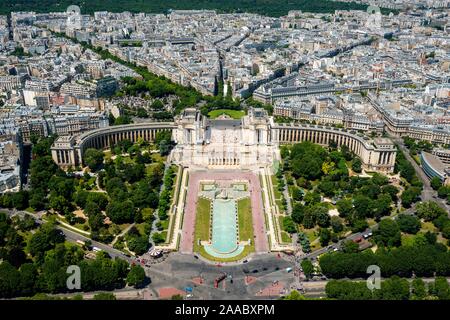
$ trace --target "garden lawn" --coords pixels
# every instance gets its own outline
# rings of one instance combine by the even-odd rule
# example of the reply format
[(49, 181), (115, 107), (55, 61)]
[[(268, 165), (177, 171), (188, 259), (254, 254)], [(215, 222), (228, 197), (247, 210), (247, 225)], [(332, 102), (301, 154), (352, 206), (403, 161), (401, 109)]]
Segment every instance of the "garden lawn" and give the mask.
[(250, 198), (245, 198), (238, 201), (238, 211), (239, 231), (239, 235), (240, 241), (246, 241), (250, 239), (253, 243), (253, 229), (251, 209), (251, 205)]
[(291, 243), (292, 241), (291, 237), (290, 236), (287, 232), (283, 231), (281, 231), (282, 242), (285, 243)]
[(213, 119), (214, 119), (224, 114), (234, 119), (238, 119), (242, 118), (245, 114), (245, 112), (240, 110), (222, 109), (216, 109), (218, 110), (213, 110), (208, 113), (208, 116)]
[(206, 241), (210, 239), (209, 231), (210, 229), (210, 207), (211, 203), (209, 200), (199, 197), (198, 200), (196, 214), (195, 222), (194, 241), (194, 252), (201, 252), (200, 248), (203, 249), (202, 245), (198, 243), (198, 240), (202, 241)]

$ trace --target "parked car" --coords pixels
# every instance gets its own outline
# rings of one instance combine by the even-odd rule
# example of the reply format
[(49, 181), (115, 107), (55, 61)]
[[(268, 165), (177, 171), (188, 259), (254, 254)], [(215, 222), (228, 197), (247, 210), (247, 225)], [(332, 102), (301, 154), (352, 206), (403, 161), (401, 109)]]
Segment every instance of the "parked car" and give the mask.
[(364, 234), (363, 238), (364, 236), (364, 239), (367, 239), (373, 235), (373, 233), (371, 232), (366, 233), (368, 234)]

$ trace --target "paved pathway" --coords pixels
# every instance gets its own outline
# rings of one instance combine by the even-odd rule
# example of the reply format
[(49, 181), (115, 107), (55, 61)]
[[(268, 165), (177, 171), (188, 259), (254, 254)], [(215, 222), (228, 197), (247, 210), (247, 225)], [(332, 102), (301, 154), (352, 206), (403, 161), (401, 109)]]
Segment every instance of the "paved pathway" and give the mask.
[[(271, 173), (268, 168), (264, 168), (261, 173), (263, 178), (263, 187), (265, 191), (265, 207), (269, 230), (269, 235), (271, 239), (271, 250), (276, 251), (295, 250), (295, 247), (291, 244), (282, 244), (278, 241), (281, 239), (281, 230), (278, 223), (279, 215), (279, 209), (276, 204), (276, 199), (275, 199), (273, 190), (274, 190), (271, 177)], [(273, 206), (269, 205), (272, 201)], [(271, 202), (269, 199), (270, 196)]]
[(421, 201), (432, 201), (438, 204), (442, 208), (446, 210), (450, 215), (450, 206), (446, 204), (446, 199), (442, 199), (437, 197), (432, 196), (436, 196), (437, 192), (431, 188), (430, 180), (427, 176), (423, 170), (414, 160), (409, 153), (409, 151), (404, 144), (402, 139), (398, 138), (392, 138), (399, 146), (406, 158), (411, 164), (415, 170), (416, 174), (423, 183), (423, 189), (421, 195)]
[(118, 237), (123, 237), (134, 225), (135, 227), (135, 223), (132, 223), (119, 234), (117, 235), (111, 243), (111, 246), (115, 246), (114, 245), (117, 241), (120, 238)]
[[(179, 167), (177, 175), (176, 184), (176, 188), (174, 193), (174, 197), (178, 196), (178, 200), (175, 205), (174, 212), (171, 213), (171, 218), (169, 226), (169, 231), (172, 230), (172, 233), (168, 234), (171, 236), (169, 243), (155, 246), (156, 249), (169, 250), (177, 250), (179, 234), (180, 233), (181, 221), (184, 208), (185, 198), (185, 188), (187, 177), (187, 173), (183, 169)], [(181, 184), (178, 183), (178, 179), (181, 179)], [(174, 224), (173, 228), (171, 224)], [(173, 211), (172, 208), (171, 206), (171, 211)], [(175, 216), (173, 217), (173, 213)]]
[[(155, 244), (152, 237), (154, 233), (159, 232), (157, 228), (157, 224), (160, 220), (158, 212), (158, 210), (155, 210), (153, 214), (155, 218), (152, 223), (151, 231), (149, 237), (149, 244), (150, 242), (152, 248), (155, 247)], [(164, 169), (163, 182), (168, 169), (170, 165), (168, 161), (165, 161), (164, 165)], [(160, 187), (159, 194), (159, 198), (164, 189), (164, 183), (162, 183)]]
[(250, 181), (249, 189), (251, 201), (253, 223), (255, 242), (255, 251), (259, 253), (268, 251), (268, 246), (264, 223), (263, 209), (261, 195), (261, 189), (258, 178), (254, 173), (250, 172), (228, 171), (199, 171), (195, 172), (191, 172), (189, 178), (189, 183), (186, 204), (186, 208), (183, 221), (183, 229), (180, 250), (183, 253), (193, 253), (195, 218), (200, 180), (246, 180)]
[(289, 192), (287, 181), (287, 180), (283, 173), (283, 179), (285, 186), (283, 190), (283, 195), (286, 201), (286, 213), (289, 215), (293, 214), (292, 213), (292, 209), (291, 198)]

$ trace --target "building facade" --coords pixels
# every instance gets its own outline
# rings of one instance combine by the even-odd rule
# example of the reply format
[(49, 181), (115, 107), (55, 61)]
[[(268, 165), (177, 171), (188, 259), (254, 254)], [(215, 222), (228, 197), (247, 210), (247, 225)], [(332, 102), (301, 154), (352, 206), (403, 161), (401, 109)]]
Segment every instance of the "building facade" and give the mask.
[(239, 120), (235, 120), (227, 118), (209, 119), (200, 114), (197, 109), (186, 109), (181, 116), (176, 119), (174, 123), (144, 123), (109, 127), (94, 130), (84, 133), (79, 136), (63, 137), (58, 138), (52, 147), (52, 157), (57, 164), (63, 167), (82, 165), (84, 151), (89, 148), (95, 148), (100, 149), (109, 148), (118, 142), (127, 139), (135, 143), (140, 137), (147, 141), (154, 141), (157, 133), (164, 130), (171, 130), (172, 138), (177, 143), (170, 156), (170, 161), (186, 167), (214, 169), (224, 169), (228, 168), (243, 169), (256, 169), (269, 166), (280, 160), (279, 145), (309, 141), (325, 146), (332, 143), (339, 147), (345, 145), (361, 159), (364, 170), (393, 173), (396, 155), (396, 150), (392, 141), (386, 138), (376, 138), (372, 140), (361, 134), (356, 134), (344, 129), (338, 129), (326, 126), (299, 124), (275, 124), (272, 118), (262, 109), (250, 109), (248, 115)]
[(57, 138), (51, 148), (52, 158), (58, 165), (65, 168), (73, 166), (83, 165), (83, 155), (85, 151), (90, 148), (101, 149), (106, 149), (111, 147), (123, 140), (129, 140), (134, 143), (142, 138), (146, 141), (152, 141), (156, 138), (156, 134), (161, 131), (174, 129), (174, 123), (142, 123), (138, 124), (115, 126), (107, 127), (89, 131), (77, 136), (62, 136)]
[(250, 109), (248, 115), (238, 120), (223, 117), (213, 120), (206, 118), (197, 109), (186, 109), (176, 121), (177, 127), (173, 133), (173, 139), (177, 144), (171, 155), (171, 160), (178, 164), (185, 166), (213, 169), (226, 168), (253, 169), (271, 165), (275, 161), (280, 159), (278, 148), (272, 129), (275, 125), (272, 118), (268, 117), (266, 111), (262, 109)]
[(0, 131), (0, 192), (14, 192), (19, 191), (22, 183), (22, 174), (21, 165), (23, 161), (23, 147), (19, 132), (5, 134)]
[(441, 161), (440, 157), (436, 155), (425, 152), (422, 152), (420, 156), (421, 162), (421, 166), (425, 174), (431, 179), (435, 177), (439, 178), (443, 184), (447, 185), (450, 184), (450, 165), (445, 163)]

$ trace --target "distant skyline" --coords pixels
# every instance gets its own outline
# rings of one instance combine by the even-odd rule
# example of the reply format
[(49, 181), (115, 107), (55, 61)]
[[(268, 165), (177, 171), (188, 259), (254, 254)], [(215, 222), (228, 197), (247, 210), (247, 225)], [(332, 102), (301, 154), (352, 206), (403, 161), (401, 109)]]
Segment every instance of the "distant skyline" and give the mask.
[(214, 9), (223, 12), (249, 12), (262, 14), (276, 17), (285, 15), (291, 10), (302, 10), (306, 12), (313, 12), (332, 13), (336, 10), (366, 10), (367, 5), (350, 2), (339, 2), (327, 0), (318, 0), (314, 1), (304, 0), (292, 0), (282, 4), (277, 0), (242, 0), (238, 1), (218, 0), (194, 0), (190, 1), (166, 0), (141, 1), (135, 0), (113, 1), (114, 0), (92, 1), (66, 0), (59, 1), (55, 0), (46, 0), (42, 1), (30, 0), (1, 0), (0, 14), (6, 14), (16, 11), (26, 11), (47, 12), (64, 11), (71, 5), (79, 5), (83, 14), (91, 14), (96, 11), (100, 11), (107, 10), (113, 12), (129, 11), (134, 12), (165, 13), (170, 9), (205, 9), (209, 10)]
[[(378, 7), (322, 13), (304, 12), (301, 0), (281, 6), (273, 0), (227, 2), (223, 0), (195, 1), (177, 6), (207, 9), (173, 10), (165, 14), (141, 14), (173, 5), (174, 0), (151, 2), (131, 0), (120, 3), (91, 1), (89, 10), (80, 10), (75, 2), (32, 1), (9, 4), (18, 11), (0, 17), (0, 298), (53, 299), (63, 294), (69, 299), (224, 299), (241, 301), (255, 299), (421, 300), (450, 298), (450, 108), (450, 44), (449, 40), (450, 8), (445, 0), (429, 0), (426, 6), (415, 4), (412, 10), (399, 0), (392, 4), (399, 14), (380, 15)], [(325, 11), (345, 4), (321, 0), (309, 4), (309, 8)], [(224, 10), (241, 6), (242, 13), (226, 14), (210, 7), (216, 4)], [(252, 10), (283, 17), (247, 13)], [(374, 0), (379, 7), (391, 0)]]

